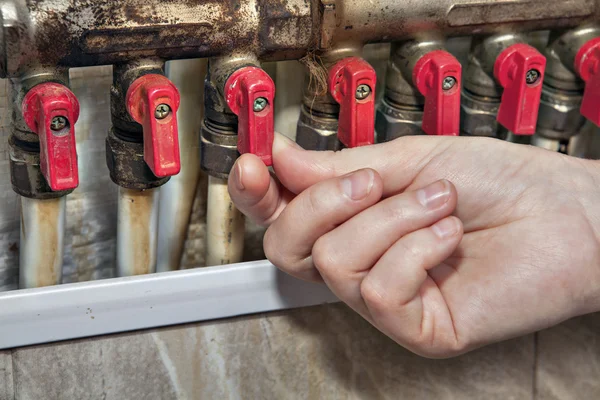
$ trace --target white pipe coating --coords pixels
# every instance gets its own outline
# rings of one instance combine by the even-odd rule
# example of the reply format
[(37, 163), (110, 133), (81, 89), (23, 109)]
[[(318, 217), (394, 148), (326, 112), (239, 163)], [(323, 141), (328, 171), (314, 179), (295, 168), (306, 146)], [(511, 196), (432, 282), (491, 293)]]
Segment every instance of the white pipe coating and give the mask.
[(199, 138), (201, 123), (204, 113), (203, 101), (204, 95), (204, 81), (208, 62), (204, 59), (171, 61), (167, 63), (166, 72), (167, 77), (178, 87), (181, 98), (180, 107), (177, 114), (181, 163), (181, 170), (179, 174), (172, 177), (160, 190), (157, 254), (157, 272), (171, 271), (179, 269), (184, 248), (188, 226), (198, 183), (201, 172), (200, 167)]
[(245, 224), (244, 216), (235, 206), (230, 197), (227, 186), (227, 180), (217, 178), (210, 176), (208, 184), (207, 225), (207, 247), (206, 266), (213, 266), (237, 263), (242, 261), (244, 246)]
[(19, 288), (30, 288), (55, 285), (60, 284), (62, 279), (62, 267), (63, 263), (66, 196), (57, 199), (39, 200), (21, 197), (21, 221), (19, 254), (20, 258), (19, 273)]
[(148, 274), (156, 271), (156, 258), (158, 223), (158, 212), (159, 188), (144, 191), (119, 188), (118, 199), (117, 246), (117, 273), (119, 277)]

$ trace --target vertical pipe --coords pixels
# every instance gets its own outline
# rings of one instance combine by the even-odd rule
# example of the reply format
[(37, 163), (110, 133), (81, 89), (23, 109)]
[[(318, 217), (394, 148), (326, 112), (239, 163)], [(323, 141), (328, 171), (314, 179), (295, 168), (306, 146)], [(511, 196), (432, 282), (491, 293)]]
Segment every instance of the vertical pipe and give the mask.
[(19, 254), (20, 258), (20, 273), (19, 284), (20, 288), (32, 288), (60, 284), (62, 279), (63, 247), (65, 220), (66, 197), (47, 200), (39, 200), (21, 197), (21, 222)]
[(204, 85), (203, 85), (207, 67), (206, 59), (182, 60), (167, 62), (166, 75), (179, 88), (181, 99), (180, 107), (177, 114), (181, 163), (181, 171), (162, 187), (160, 192), (157, 253), (157, 272), (161, 272), (179, 269), (184, 247), (188, 225), (200, 175), (200, 161), (198, 148), (200, 128), (204, 113), (203, 105)]
[(151, 189), (142, 191), (123, 188), (119, 188), (118, 201), (117, 246), (117, 270), (118, 276), (132, 276), (152, 273), (156, 271), (156, 258), (158, 218), (158, 209), (159, 189)]
[(296, 61), (284, 61), (276, 64), (275, 81), (277, 85), (277, 94), (275, 97), (275, 130), (280, 133), (294, 140), (295, 140), (298, 118), (301, 109), (303, 89), (304, 84), (303, 79), (291, 79), (291, 77), (303, 77), (305, 72), (304, 66)]
[(240, 262), (242, 261), (244, 246), (245, 224), (244, 217), (238, 209), (234, 205), (229, 195), (227, 185), (227, 180), (210, 176), (208, 186), (207, 223), (207, 253), (206, 262), (207, 266), (223, 265)]

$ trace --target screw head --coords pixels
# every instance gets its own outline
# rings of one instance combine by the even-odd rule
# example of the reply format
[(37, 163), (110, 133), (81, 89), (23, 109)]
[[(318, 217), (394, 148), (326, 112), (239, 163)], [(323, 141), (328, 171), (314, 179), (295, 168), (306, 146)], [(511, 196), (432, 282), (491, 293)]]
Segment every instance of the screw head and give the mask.
[(263, 97), (256, 98), (253, 104), (253, 111), (256, 112), (260, 112), (264, 110), (268, 104), (268, 100), (267, 99)]
[(361, 100), (366, 99), (371, 93), (371, 89), (368, 85), (364, 84), (362, 84), (357, 87), (356, 91), (355, 96), (356, 99)]
[(533, 84), (537, 82), (539, 80), (540, 76), (540, 72), (534, 69), (532, 69), (528, 71), (526, 75), (526, 80), (527, 84)]
[(53, 118), (51, 122), (50, 127), (52, 131), (60, 131), (64, 129), (67, 125), (67, 120), (65, 117), (61, 116), (57, 116)]
[(155, 112), (155, 118), (161, 120), (159, 119), (164, 119), (170, 114), (171, 110), (170, 106), (166, 104), (160, 104), (156, 107)]
[(442, 85), (443, 90), (446, 91), (452, 89), (457, 83), (457, 82), (456, 78), (452, 76), (447, 76), (449, 77), (444, 78)]

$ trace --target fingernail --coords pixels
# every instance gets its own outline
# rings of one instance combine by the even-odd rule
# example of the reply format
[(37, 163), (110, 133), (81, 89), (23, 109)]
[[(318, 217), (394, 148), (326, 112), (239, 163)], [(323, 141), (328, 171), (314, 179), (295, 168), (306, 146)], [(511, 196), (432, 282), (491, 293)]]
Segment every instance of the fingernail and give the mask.
[(441, 239), (445, 239), (454, 235), (459, 232), (459, 224), (455, 218), (445, 218), (432, 226), (432, 229), (437, 236)]
[(373, 171), (369, 169), (365, 169), (353, 173), (345, 177), (342, 181), (342, 189), (347, 196), (353, 200), (361, 200), (367, 197), (370, 193), (372, 189), (374, 181), (374, 175)]
[(417, 198), (420, 203), (425, 207), (431, 210), (434, 210), (439, 208), (446, 204), (449, 199), (451, 190), (449, 182), (445, 180), (441, 180), (434, 183), (424, 188), (417, 191)]
[(243, 169), (240, 163), (236, 163), (235, 166), (235, 174), (234, 181), (236, 188), (240, 191), (246, 190), (245, 189), (245, 187), (243, 183)]

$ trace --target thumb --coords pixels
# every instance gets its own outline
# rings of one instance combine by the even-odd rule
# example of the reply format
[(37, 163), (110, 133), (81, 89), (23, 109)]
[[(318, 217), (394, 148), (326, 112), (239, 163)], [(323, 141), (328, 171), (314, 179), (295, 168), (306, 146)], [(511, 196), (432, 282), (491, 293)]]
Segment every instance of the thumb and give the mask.
[(328, 151), (308, 151), (303, 149), (291, 140), (280, 134), (276, 134), (273, 147), (274, 169), (279, 180), (287, 189), (296, 194), (321, 181), (344, 175), (360, 169), (369, 168), (378, 172), (384, 181), (383, 195), (386, 196), (406, 189), (428, 162), (448, 148), (453, 138), (424, 136), (407, 136), (385, 143), (343, 150), (338, 152)]

